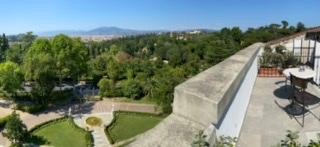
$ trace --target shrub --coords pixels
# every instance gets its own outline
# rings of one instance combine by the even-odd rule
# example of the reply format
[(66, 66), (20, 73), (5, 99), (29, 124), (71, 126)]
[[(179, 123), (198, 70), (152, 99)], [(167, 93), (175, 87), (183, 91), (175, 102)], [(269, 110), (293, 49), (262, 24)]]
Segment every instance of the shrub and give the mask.
[(264, 52), (271, 53), (272, 51), (271, 47), (270, 46), (266, 46), (264, 49)]
[(6, 116), (2, 118), (0, 118), (0, 130), (2, 130), (5, 126), (9, 119), (10, 115), (9, 115), (7, 116)]
[(63, 91), (53, 91), (50, 97), (52, 98), (50, 99), (54, 102), (60, 102), (68, 99), (72, 97), (73, 95), (72, 90), (65, 90)]
[(286, 47), (281, 45), (279, 45), (275, 47), (275, 52), (279, 54), (283, 54), (284, 52), (285, 49), (286, 51)]
[(269, 52), (263, 52), (263, 53), (259, 59), (259, 63), (261, 67), (272, 67), (272, 57), (273, 53)]
[(102, 78), (98, 83), (99, 91), (100, 89), (99, 94), (100, 96), (111, 97), (119, 96), (123, 95), (121, 93), (121, 89), (116, 87), (116, 85), (112, 80), (104, 78)]
[[(265, 51), (259, 59), (260, 66), (263, 67), (281, 67), (285, 68), (292, 67), (296, 66), (298, 63), (298, 61), (294, 56), (292, 52), (283, 52), (283, 50), (279, 49), (277, 50), (279, 51), (273, 52)], [(280, 46), (279, 48), (281, 48)]]
[[(288, 130), (287, 133), (286, 138), (280, 141), (281, 142), (276, 145), (278, 147), (302, 147), (303, 145), (298, 141), (299, 137), (299, 132), (295, 132)], [(310, 140), (310, 141), (307, 146), (308, 147), (319, 147), (320, 145), (320, 134), (318, 134), (318, 139), (317, 141), (313, 140)]]
[(203, 134), (203, 131), (199, 131), (199, 133), (195, 136), (191, 145), (193, 147), (209, 147), (209, 144), (206, 140), (206, 138), (207, 136)]
[(19, 103), (16, 105), (16, 109), (19, 110), (23, 111), (24, 112), (33, 113), (37, 113), (45, 110), (47, 107), (46, 105), (38, 104), (23, 104)]
[(298, 64), (298, 60), (294, 55), (292, 52), (286, 52), (284, 55), (284, 68), (293, 67), (297, 66)]
[(236, 137), (224, 136), (220, 136), (217, 140), (215, 144), (215, 147), (234, 147), (237, 141), (237, 138)]
[(162, 105), (162, 112), (165, 114), (170, 114), (172, 112), (172, 108), (171, 103), (166, 103)]
[(135, 99), (139, 98), (143, 95), (143, 91), (142, 87), (137, 81), (133, 80), (127, 80), (124, 85), (123, 90), (123, 92), (124, 96), (129, 97)]

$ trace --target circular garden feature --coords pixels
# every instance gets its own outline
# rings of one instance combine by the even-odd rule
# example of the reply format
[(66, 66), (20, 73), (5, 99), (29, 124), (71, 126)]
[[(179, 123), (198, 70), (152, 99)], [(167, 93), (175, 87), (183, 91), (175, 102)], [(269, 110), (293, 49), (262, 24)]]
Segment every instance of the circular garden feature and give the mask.
[(100, 126), (102, 124), (102, 120), (100, 118), (96, 117), (91, 116), (93, 117), (89, 117), (86, 119), (86, 123), (91, 126)]

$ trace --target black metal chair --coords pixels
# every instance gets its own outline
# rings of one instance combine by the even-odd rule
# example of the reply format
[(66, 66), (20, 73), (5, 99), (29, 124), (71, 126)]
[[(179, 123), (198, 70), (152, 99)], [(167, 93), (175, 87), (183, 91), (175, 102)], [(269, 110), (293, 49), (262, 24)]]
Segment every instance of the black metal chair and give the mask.
[(291, 101), (290, 107), (291, 107), (292, 113), (291, 115), (296, 118), (296, 116), (302, 115), (302, 128), (304, 125), (305, 114), (309, 111), (306, 108), (304, 96), (305, 94), (305, 90), (307, 89), (308, 83), (310, 79), (302, 79), (295, 76), (290, 73), (290, 82), (292, 89), (290, 97)]

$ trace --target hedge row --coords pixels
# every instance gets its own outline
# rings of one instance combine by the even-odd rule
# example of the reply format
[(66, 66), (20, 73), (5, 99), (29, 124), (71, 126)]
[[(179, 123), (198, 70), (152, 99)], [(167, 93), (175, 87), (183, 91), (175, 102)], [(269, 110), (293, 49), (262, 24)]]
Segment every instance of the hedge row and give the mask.
[(40, 112), (45, 110), (47, 107), (46, 105), (34, 104), (28, 104), (30, 105), (24, 104), (19, 104), (19, 102), (16, 106), (16, 109), (19, 110), (24, 111), (22, 112), (27, 112), (32, 114)]
[(110, 144), (114, 144), (115, 142), (111, 135), (112, 134), (108, 131), (114, 127), (116, 120), (116, 116), (118, 112), (119, 114), (119, 111), (114, 111), (113, 114), (113, 118), (111, 122), (110, 121), (109, 125), (107, 125), (105, 129), (105, 133), (107, 137), (108, 141), (109, 139)]
[(113, 138), (114, 138), (109, 131), (115, 126), (117, 125), (116, 123), (116, 119), (118, 115), (123, 114), (137, 115), (154, 116), (162, 116), (166, 114), (154, 114), (141, 112), (137, 112), (121, 111), (114, 111), (113, 114), (113, 118), (111, 122), (110, 122), (108, 126), (106, 126), (105, 131), (105, 133), (108, 139), (111, 144), (114, 144), (115, 142)]
[(46, 122), (41, 123), (33, 127), (28, 131), (31, 133), (37, 132), (36, 131), (36, 130), (46, 127), (49, 125), (57, 123), (66, 120), (64, 119), (68, 119), (67, 115), (66, 117), (65, 115), (64, 117), (53, 119)]
[[(35, 133), (36, 131), (46, 127), (50, 125), (52, 125), (58, 123), (62, 121), (65, 121), (69, 119), (71, 119), (73, 118), (67, 117), (69, 116), (65, 116), (60, 118), (50, 120), (50, 121), (45, 122), (37, 125), (32, 128), (31, 128), (29, 132), (31, 133)], [(93, 138), (90, 131), (88, 131), (76, 125), (73, 121), (73, 119), (72, 121), (72, 126), (80, 131), (84, 131), (85, 133), (85, 137), (87, 144), (88, 147), (92, 147), (94, 146), (93, 142)]]

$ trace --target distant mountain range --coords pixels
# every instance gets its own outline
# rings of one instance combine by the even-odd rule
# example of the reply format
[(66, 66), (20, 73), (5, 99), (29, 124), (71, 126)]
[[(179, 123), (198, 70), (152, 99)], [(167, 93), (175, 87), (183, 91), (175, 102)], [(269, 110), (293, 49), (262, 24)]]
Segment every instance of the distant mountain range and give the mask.
[[(103, 35), (110, 36), (108, 35), (119, 36), (138, 35), (142, 34), (155, 33), (168, 32), (172, 32), (168, 30), (151, 30), (147, 31), (141, 30), (125, 29), (116, 27), (100, 27), (90, 30), (86, 31), (82, 30), (61, 30), (53, 31), (41, 32), (37, 33), (37, 35), (42, 36), (54, 36), (60, 34), (64, 34), (73, 36), (77, 36), (96, 35)], [(204, 29), (196, 29), (194, 30), (199, 30), (209, 32), (215, 31), (216, 30)], [(191, 30), (182, 30), (188, 32), (193, 30), (189, 29)], [(174, 31), (177, 32), (183, 32), (181, 31)]]

